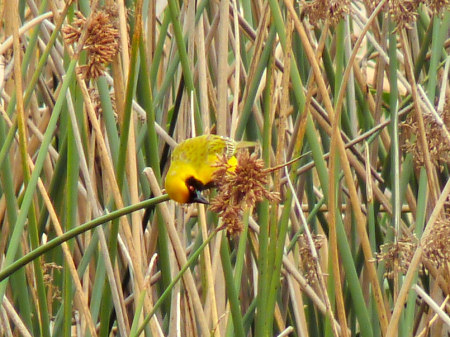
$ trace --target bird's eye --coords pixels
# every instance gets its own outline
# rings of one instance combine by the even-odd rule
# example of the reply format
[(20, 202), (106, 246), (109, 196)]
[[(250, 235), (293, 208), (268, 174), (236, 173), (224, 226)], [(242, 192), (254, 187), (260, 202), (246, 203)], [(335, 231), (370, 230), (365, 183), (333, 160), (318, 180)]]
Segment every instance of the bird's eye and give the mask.
[(193, 191), (200, 190), (200, 191), (205, 189), (205, 185), (194, 177), (189, 177), (186, 181), (185, 180), (187, 188), (192, 192)]
[(195, 202), (200, 203), (208, 203), (206, 199), (205, 199), (201, 196), (200, 191), (204, 190), (206, 188), (205, 185), (195, 178), (191, 176), (185, 181), (186, 186), (189, 193), (189, 195), (187, 203), (191, 203)]

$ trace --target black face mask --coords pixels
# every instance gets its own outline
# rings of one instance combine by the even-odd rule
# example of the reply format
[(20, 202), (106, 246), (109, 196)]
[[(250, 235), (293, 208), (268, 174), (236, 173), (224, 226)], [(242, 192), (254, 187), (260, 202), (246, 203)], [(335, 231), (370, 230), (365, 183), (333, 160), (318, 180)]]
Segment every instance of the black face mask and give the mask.
[(209, 204), (209, 202), (201, 195), (201, 191), (206, 189), (210, 187), (206, 186), (202, 183), (193, 177), (191, 177), (186, 180), (186, 185), (188, 189), (190, 194), (187, 203), (196, 203)]

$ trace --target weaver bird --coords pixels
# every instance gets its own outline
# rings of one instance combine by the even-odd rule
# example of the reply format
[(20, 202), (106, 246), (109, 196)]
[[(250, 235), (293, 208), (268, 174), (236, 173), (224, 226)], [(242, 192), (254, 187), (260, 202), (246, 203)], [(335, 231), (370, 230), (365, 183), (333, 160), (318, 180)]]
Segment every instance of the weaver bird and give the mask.
[(215, 135), (204, 135), (188, 139), (177, 145), (173, 151), (171, 158), (171, 163), (165, 181), (165, 189), (171, 199), (181, 203), (193, 203), (195, 202), (207, 204), (208, 202), (201, 194), (202, 190), (214, 187), (213, 174), (219, 168), (215, 166), (218, 161), (218, 156), (225, 154), (228, 159), (229, 170), (233, 171), (237, 164), (237, 160), (235, 156), (236, 150), (243, 147), (254, 146), (256, 143), (248, 142), (237, 142), (229, 138)]

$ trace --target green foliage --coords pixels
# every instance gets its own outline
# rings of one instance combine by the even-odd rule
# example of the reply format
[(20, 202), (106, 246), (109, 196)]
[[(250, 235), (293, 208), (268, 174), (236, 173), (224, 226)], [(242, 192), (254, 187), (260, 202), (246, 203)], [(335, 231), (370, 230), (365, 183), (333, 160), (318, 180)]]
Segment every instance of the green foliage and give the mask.
[[(0, 2), (4, 31), (16, 40), (0, 44), (3, 60), (0, 130), (0, 214), (1, 238), (0, 301), (2, 309), (0, 335), (61, 336), (87, 335), (156, 336), (182, 335), (187, 336), (273, 336), (283, 333), (295, 336), (415, 336), (427, 330), (428, 336), (442, 336), (448, 327), (433, 319), (449, 290), (450, 222), (449, 202), (450, 122), (448, 35), (450, 16), (448, 1), (311, 1), (294, 3), (286, 1), (129, 1), (101, 7), (94, 1), (39, 3), (21, 0)], [(245, 206), (234, 213), (243, 231), (230, 233), (219, 216), (203, 205), (177, 205), (163, 191), (165, 173), (170, 165), (170, 149), (182, 140), (204, 133), (219, 133), (237, 140), (248, 139), (261, 145), (254, 150), (264, 161), (271, 183), (261, 187), (280, 197)], [(205, 193), (212, 201), (216, 196), (214, 190)]]

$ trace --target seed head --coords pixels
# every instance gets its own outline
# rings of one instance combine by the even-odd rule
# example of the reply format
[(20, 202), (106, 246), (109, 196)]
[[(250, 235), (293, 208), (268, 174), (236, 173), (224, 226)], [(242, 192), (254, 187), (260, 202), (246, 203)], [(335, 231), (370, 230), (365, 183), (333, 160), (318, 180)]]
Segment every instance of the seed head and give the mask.
[(379, 254), (377, 254), (377, 260), (385, 262), (385, 276), (388, 278), (392, 278), (399, 273), (406, 274), (415, 251), (417, 245), (416, 240), (412, 237), (406, 237), (399, 240), (395, 243), (387, 243), (381, 246), (381, 250)]
[(434, 265), (438, 270), (442, 268), (449, 268), (450, 254), (450, 214), (448, 211), (440, 218), (436, 220), (436, 222), (429, 235), (425, 238), (423, 246), (424, 252), (424, 258)]
[[(316, 262), (312, 255), (310, 246), (307, 238), (305, 234), (301, 234), (298, 239), (299, 250), (299, 254), (301, 259), (301, 268), (305, 277), (308, 282), (311, 286), (317, 282), (316, 266)], [(317, 235), (313, 234), (312, 239), (316, 250), (318, 250), (326, 243), (326, 239), (324, 235)]]
[(397, 24), (397, 28), (411, 28), (411, 24), (416, 20), (417, 15), (417, 11), (420, 1), (412, 0), (392, 0), (388, 2), (389, 4), (389, 12), (391, 16)]
[(270, 201), (277, 202), (280, 200), (278, 193), (270, 192), (266, 190), (266, 186), (269, 182), (269, 173), (264, 170), (264, 162), (254, 153), (250, 155), (247, 150), (240, 150), (237, 155), (237, 165), (234, 170), (229, 163), (229, 159), (225, 155), (219, 156), (217, 168), (214, 174), (213, 178), (218, 190), (217, 196), (212, 200), (210, 209), (220, 215), (226, 228), (230, 234), (239, 233), (243, 227), (241, 219), (244, 209), (252, 209), (256, 203), (266, 198)]
[[(450, 128), (450, 99), (446, 99), (448, 100), (440, 117), (443, 123), (443, 125), (439, 123), (433, 115), (426, 113), (423, 114), (424, 125), (427, 145), (431, 160), (437, 166), (443, 165), (450, 162), (450, 142), (443, 127), (444, 125), (448, 131)], [(413, 154), (416, 165), (420, 166), (424, 166), (424, 160), (423, 150), (420, 143), (417, 138), (413, 139), (412, 135), (419, 135), (419, 129), (415, 114), (410, 114), (402, 125), (402, 137), (405, 143), (402, 145), (402, 149)]]
[[(80, 70), (85, 78), (96, 78), (103, 75), (107, 64), (111, 63), (113, 59), (119, 50), (119, 35), (116, 11), (112, 7), (104, 10), (101, 10), (94, 14), (93, 18), (87, 30), (87, 37), (83, 49), (87, 50), (87, 64), (80, 67), (79, 72)], [(77, 12), (77, 19), (73, 21), (72, 25), (68, 25), (62, 29), (65, 39), (68, 44), (73, 44), (79, 41), (82, 30), (86, 23), (86, 18), (79, 12)]]
[[(390, 0), (385, 3), (383, 10), (385, 12), (389, 12), (390, 15), (396, 23), (398, 28), (411, 28), (411, 24), (417, 19), (417, 11), (421, 3), (429, 8), (429, 9), (433, 15), (442, 15), (445, 11), (450, 9), (450, 0)], [(377, 7), (381, 0), (363, 0), (370, 13)]]
[(450, 10), (450, 1), (448, 0), (425, 0), (424, 2), (426, 3), (434, 15), (440, 15), (444, 13), (446, 11)]
[(314, 0), (312, 1), (308, 1), (304, 4), (303, 9), (303, 13), (309, 17), (309, 20), (312, 25), (317, 26), (319, 22), (324, 20), (329, 19), (332, 25), (337, 24), (342, 18), (345, 14), (349, 12), (349, 0)]

